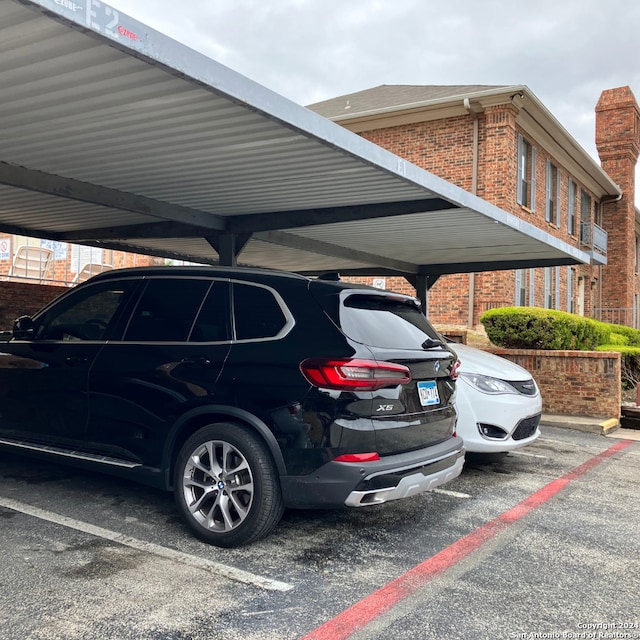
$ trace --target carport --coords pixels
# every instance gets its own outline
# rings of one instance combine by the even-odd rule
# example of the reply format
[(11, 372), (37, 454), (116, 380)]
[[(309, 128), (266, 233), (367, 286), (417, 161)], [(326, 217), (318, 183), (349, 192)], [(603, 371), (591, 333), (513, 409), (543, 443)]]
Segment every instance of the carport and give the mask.
[(588, 263), (588, 255), (510, 214), (421, 169), (96, 0), (2, 0), (0, 10), (0, 230), (11, 233), (213, 264), (262, 266), (314, 274), (334, 270), (346, 275), (403, 275), (422, 292), (441, 274)]

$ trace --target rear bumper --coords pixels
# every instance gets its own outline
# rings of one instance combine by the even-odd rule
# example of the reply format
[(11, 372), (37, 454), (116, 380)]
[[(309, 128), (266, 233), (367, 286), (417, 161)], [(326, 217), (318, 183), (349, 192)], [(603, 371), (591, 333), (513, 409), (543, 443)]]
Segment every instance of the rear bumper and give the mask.
[(379, 484), (378, 480), (383, 477), (384, 481), (382, 488), (373, 488), (352, 491), (345, 501), (345, 506), (358, 507), (379, 504), (389, 501), (406, 498), (435, 488), (456, 478), (461, 473), (464, 463), (464, 451), (460, 450), (457, 454), (447, 456), (436, 462), (432, 462), (417, 469), (413, 469), (400, 474), (393, 474), (400, 479), (395, 486), (384, 486), (384, 484), (393, 482), (394, 476), (387, 474), (368, 476), (365, 482), (372, 485)]
[(326, 508), (366, 506), (404, 498), (433, 489), (455, 478), (461, 473), (464, 462), (464, 450), (462, 438), (457, 437), (421, 450), (384, 457), (378, 461), (363, 463), (330, 462), (308, 476), (286, 476), (281, 479), (285, 504), (292, 508)]

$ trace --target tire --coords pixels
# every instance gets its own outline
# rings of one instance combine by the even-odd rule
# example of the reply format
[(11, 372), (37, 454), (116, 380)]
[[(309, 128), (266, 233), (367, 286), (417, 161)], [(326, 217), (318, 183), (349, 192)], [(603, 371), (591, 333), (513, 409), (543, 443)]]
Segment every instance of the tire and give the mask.
[(179, 452), (174, 469), (174, 496), (179, 510), (186, 523), (199, 538), (213, 545), (229, 548), (253, 542), (271, 532), (279, 522), (284, 509), (279, 479), (272, 457), (259, 436), (246, 427), (230, 423), (218, 423), (201, 428), (188, 439)]

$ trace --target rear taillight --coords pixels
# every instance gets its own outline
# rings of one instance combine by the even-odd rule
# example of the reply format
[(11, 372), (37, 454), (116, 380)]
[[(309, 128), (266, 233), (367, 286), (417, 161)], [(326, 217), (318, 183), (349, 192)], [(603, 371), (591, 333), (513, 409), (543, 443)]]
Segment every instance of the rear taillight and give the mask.
[(300, 370), (308, 381), (316, 387), (340, 390), (363, 391), (372, 391), (388, 386), (405, 384), (411, 382), (411, 373), (407, 366), (394, 363), (360, 359), (309, 358), (300, 363)]
[(381, 456), (376, 452), (370, 452), (366, 453), (346, 454), (334, 458), (334, 461), (342, 462), (363, 463), (368, 462), (379, 461)]
[(461, 363), (458, 359), (452, 366), (450, 375), (451, 379), (457, 379), (459, 376), (459, 368), (461, 365)]

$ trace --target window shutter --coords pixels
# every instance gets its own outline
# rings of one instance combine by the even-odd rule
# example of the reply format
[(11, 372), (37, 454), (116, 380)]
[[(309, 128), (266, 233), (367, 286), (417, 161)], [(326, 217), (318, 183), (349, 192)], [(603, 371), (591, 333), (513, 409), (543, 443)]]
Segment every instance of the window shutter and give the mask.
[(531, 169), (530, 167), (531, 177), (530, 181), (531, 189), (530, 208), (533, 213), (536, 209), (536, 149), (532, 145), (531, 150)]
[(561, 306), (561, 296), (560, 285), (561, 269), (558, 265), (555, 268), (555, 299), (554, 308), (559, 310)]
[(575, 188), (573, 180), (569, 177), (568, 186), (569, 190), (568, 197), (568, 233), (572, 235), (575, 233)]
[(561, 199), (561, 172), (559, 168), (557, 168), (556, 189), (556, 219), (555, 221), (557, 226), (559, 227), (561, 222), (561, 211), (560, 207)]
[(518, 134), (517, 139), (517, 203), (522, 205), (523, 201), (523, 191), (522, 187), (523, 175), (523, 165), (524, 143), (523, 136), (520, 134)]
[(547, 159), (546, 166), (546, 178), (545, 191), (546, 195), (545, 200), (545, 219), (547, 222), (551, 222), (551, 208), (552, 186), (552, 175), (551, 162)]
[(522, 270), (518, 269), (515, 272), (515, 306), (521, 306), (521, 300), (520, 296), (522, 287)]

